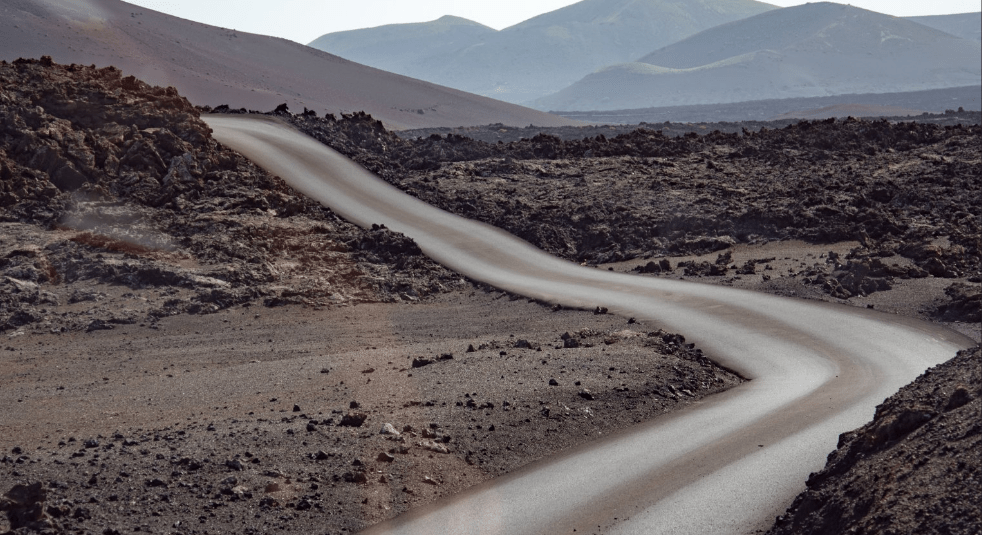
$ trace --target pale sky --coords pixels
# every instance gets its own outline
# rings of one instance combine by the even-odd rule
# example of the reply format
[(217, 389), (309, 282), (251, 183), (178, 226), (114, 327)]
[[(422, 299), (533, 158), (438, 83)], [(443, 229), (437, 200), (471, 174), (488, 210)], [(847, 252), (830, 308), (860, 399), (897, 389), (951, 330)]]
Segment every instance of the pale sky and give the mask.
[[(248, 32), (281, 37), (305, 44), (326, 33), (397, 23), (430, 21), (449, 14), (473, 20), (496, 29), (502, 29), (533, 17), (575, 3), (579, 0), (277, 0), (240, 0), (233, 2), (210, 0), (126, 0), (131, 3), (176, 16), (212, 25)], [(896, 16), (931, 15), (976, 12), (980, 10), (980, 0), (851, 0), (850, 5)], [(807, 3), (799, 0), (770, 0), (766, 2), (783, 7)]]

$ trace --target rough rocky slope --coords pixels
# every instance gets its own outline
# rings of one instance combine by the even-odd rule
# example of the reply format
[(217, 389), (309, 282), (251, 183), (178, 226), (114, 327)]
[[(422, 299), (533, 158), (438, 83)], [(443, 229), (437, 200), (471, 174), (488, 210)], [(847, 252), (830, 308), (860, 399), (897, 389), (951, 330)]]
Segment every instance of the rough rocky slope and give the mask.
[(901, 533), (967, 535), (982, 533), (982, 420), (982, 348), (959, 352), (954, 359), (932, 368), (878, 406), (873, 421), (860, 428), (841, 435), (837, 449), (830, 454), (825, 468), (808, 479), (807, 490), (798, 497), (769, 533), (775, 535), (835, 533), (855, 533), (874, 534)]
[[(178, 313), (209, 313), (242, 303), (261, 303), (272, 306), (293, 302), (320, 304), (403, 300), (461, 285), (460, 278), (425, 258), (411, 240), (383, 229), (363, 230), (351, 225), (211, 139), (209, 127), (199, 120), (199, 112), (172, 88), (152, 87), (113, 68), (56, 65), (45, 58), (0, 65), (0, 330), (13, 330), (25, 325), (42, 325), (51, 330), (98, 329), (126, 323), (154, 323), (158, 318)], [(140, 300), (118, 306), (125, 293), (154, 288)]]

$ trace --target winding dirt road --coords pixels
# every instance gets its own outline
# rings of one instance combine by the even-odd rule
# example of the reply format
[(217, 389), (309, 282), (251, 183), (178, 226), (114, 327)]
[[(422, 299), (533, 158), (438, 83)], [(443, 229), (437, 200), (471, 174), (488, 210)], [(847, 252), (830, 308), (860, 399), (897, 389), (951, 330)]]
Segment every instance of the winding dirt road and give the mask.
[(973, 341), (933, 324), (849, 307), (789, 299), (716, 286), (611, 273), (561, 261), (500, 230), (441, 211), (397, 190), (341, 155), (275, 119), (260, 117), (206, 116), (216, 138), (358, 225), (381, 224), (412, 237), (427, 255), (467, 276), (529, 297), (580, 307), (606, 306), (613, 312), (657, 322), (669, 331), (682, 332), (716, 360), (754, 380), (690, 408), (543, 461), (369, 529), (368, 533), (634, 533), (747, 533), (768, 528), (800, 490), (809, 473), (822, 467), (839, 434), (869, 421), (876, 404), (931, 366), (951, 358), (957, 350), (973, 345)]

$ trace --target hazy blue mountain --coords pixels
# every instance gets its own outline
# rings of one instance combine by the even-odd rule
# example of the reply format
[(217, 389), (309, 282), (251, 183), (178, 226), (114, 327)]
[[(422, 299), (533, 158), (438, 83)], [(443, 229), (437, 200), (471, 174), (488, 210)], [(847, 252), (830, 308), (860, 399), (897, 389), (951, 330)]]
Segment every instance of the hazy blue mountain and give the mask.
[(779, 9), (712, 28), (642, 57), (639, 61), (607, 67), (552, 95), (535, 101), (535, 108), (554, 110), (605, 110), (735, 102), (765, 99), (824, 96), (849, 93), (871, 93), (912, 91), (979, 84), (982, 77), (980, 43), (956, 37), (915, 22), (844, 5), (824, 2)]
[(907, 19), (945, 32), (958, 37), (971, 40), (982, 41), (982, 12), (946, 15), (928, 16), (906, 17)]
[(599, 68), (636, 59), (642, 55), (708, 28), (775, 9), (772, 5), (752, 0), (584, 0), (570, 6), (544, 14), (497, 32), (462, 19), (440, 20), (428, 23), (390, 26), (325, 35), (309, 45), (348, 59), (408, 76), (512, 102), (523, 102), (558, 91)]
[(481, 42), (498, 31), (470, 20), (452, 16), (444, 16), (437, 20), (423, 23), (395, 24), (363, 29), (331, 33), (322, 36), (307, 45), (353, 61), (398, 74), (411, 75), (413, 70), (417, 68), (421, 60), (436, 56), (446, 56)]

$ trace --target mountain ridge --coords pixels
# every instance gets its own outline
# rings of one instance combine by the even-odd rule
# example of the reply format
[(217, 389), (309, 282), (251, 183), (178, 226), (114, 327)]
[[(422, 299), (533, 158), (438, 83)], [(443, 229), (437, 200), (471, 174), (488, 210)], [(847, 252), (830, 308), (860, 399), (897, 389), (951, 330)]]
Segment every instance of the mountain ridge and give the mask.
[(971, 12), (958, 14), (924, 16), (904, 17), (907, 19), (939, 30), (961, 38), (978, 41), (982, 41), (982, 12)]
[(221, 104), (269, 111), (284, 102), (297, 111), (306, 107), (321, 113), (367, 112), (396, 129), (430, 125), (452, 126), (501, 122), (519, 126), (572, 124), (569, 120), (533, 110), (371, 68), (288, 40), (240, 32), (185, 20), (117, 0), (87, 0), (82, 3), (65, 3), (54, 0), (21, 0), (0, 5), (0, 59), (11, 61), (20, 57), (52, 56), (56, 62), (113, 66), (155, 85), (174, 86), (194, 104), (215, 106)]
[(589, 75), (561, 91), (531, 103), (536, 108), (554, 110), (607, 110), (736, 102), (753, 100), (826, 96), (838, 94), (915, 91), (978, 84), (982, 78), (980, 45), (914, 22), (840, 4), (820, 2), (785, 8), (717, 26), (651, 53), (634, 62), (609, 66)]
[[(480, 36), (471, 35), (472, 41), (465, 46), (430, 47), (430, 41), (422, 40), (416, 50), (404, 44), (387, 52), (379, 48), (362, 48), (352, 59), (409, 76), (516, 103), (524, 102), (558, 91), (597, 69), (616, 63), (633, 60), (655, 49), (712, 26), (774, 9), (772, 5), (750, 0), (723, 2), (716, 0), (584, 0), (575, 4), (537, 16), (494, 33), (485, 32)], [(328, 34), (310, 44), (343, 56), (344, 41), (357, 36)], [(386, 33), (397, 28), (386, 26), (374, 32), (381, 43), (387, 40)], [(408, 35), (414, 27), (402, 27)], [(367, 29), (360, 37), (373, 33)]]

